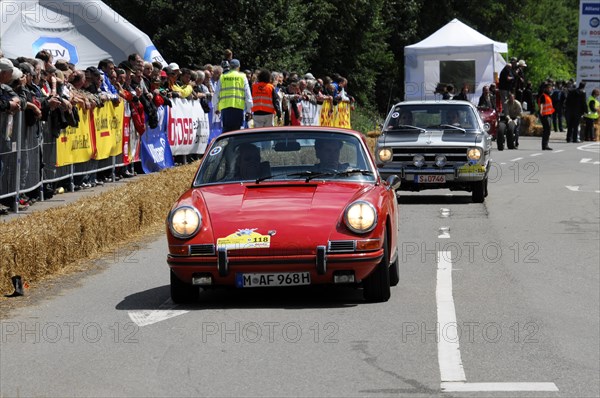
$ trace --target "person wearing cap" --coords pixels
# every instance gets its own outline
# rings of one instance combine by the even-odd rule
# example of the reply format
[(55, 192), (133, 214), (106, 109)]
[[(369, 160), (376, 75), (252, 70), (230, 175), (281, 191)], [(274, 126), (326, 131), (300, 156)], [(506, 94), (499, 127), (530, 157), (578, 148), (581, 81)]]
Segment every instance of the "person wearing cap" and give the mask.
[(523, 91), (525, 90), (526, 84), (525, 67), (526, 69), (527, 65), (524, 60), (519, 60), (517, 64), (517, 68), (514, 72), (515, 78), (514, 90), (516, 98), (519, 102), (523, 102)]
[(12, 80), (13, 69), (14, 67), (12, 62), (6, 58), (0, 58), (0, 112), (7, 112), (13, 114), (21, 109), (21, 102), (17, 94), (8, 86), (4, 86)]
[(174, 63), (170, 63), (165, 69), (167, 76), (167, 87), (173, 97), (184, 98), (190, 97), (193, 93), (193, 88), (190, 84), (183, 85), (179, 85), (178, 78), (181, 72), (178, 64)]
[(247, 120), (251, 117), (251, 111), (253, 104), (252, 95), (248, 81), (244, 73), (239, 72), (240, 67), (240, 63), (238, 59), (233, 59), (229, 62), (231, 69), (229, 72), (222, 75), (218, 82), (213, 99), (213, 106), (217, 109), (216, 114), (221, 114), (224, 132), (240, 129), (244, 121), (244, 112)]

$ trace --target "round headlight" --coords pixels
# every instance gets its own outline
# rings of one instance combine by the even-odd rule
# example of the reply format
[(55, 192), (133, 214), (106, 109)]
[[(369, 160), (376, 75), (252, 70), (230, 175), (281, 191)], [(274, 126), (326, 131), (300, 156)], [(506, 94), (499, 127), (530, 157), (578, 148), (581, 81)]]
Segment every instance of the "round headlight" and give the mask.
[(436, 155), (435, 160), (435, 165), (440, 168), (446, 165), (447, 160), (445, 156), (443, 155)]
[(425, 163), (425, 157), (422, 155), (418, 154), (413, 157), (413, 164), (417, 167), (422, 167)]
[(345, 221), (350, 230), (357, 233), (363, 233), (371, 231), (375, 226), (377, 222), (377, 214), (373, 205), (364, 201), (358, 201), (351, 204), (347, 209), (345, 213)]
[(185, 239), (190, 238), (198, 232), (201, 226), (201, 216), (197, 209), (187, 206), (183, 206), (172, 211), (169, 217), (169, 227), (173, 235), (178, 238)]
[(391, 149), (387, 148), (381, 148), (380, 150), (379, 148), (378, 156), (381, 161), (386, 162), (390, 161), (392, 158), (393, 154)]
[(478, 161), (481, 157), (481, 155), (482, 153), (480, 148), (469, 148), (467, 152), (467, 157), (469, 160)]

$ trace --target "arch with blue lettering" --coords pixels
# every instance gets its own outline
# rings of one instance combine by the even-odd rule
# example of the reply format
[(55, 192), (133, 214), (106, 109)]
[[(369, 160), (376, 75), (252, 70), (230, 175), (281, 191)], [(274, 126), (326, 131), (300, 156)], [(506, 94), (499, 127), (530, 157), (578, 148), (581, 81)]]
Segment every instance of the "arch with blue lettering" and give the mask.
[(49, 50), (53, 56), (54, 59), (65, 59), (76, 65), (79, 61), (76, 47), (63, 39), (55, 37), (40, 37), (32, 44), (33, 54), (37, 54), (41, 50)]

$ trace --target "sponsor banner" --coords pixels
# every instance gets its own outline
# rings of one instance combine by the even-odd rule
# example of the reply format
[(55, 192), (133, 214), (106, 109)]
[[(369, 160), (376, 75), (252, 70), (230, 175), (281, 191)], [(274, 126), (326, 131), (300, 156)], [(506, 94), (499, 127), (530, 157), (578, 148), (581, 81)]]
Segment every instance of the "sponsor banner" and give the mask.
[(579, 27), (579, 34), (577, 64), (577, 81), (600, 82), (600, 1), (586, 0), (580, 0)]
[(304, 126), (318, 126), (320, 121), (320, 116), (319, 116), (321, 105), (314, 104), (309, 101), (305, 100), (301, 101), (302, 107), (302, 115), (301, 124)]
[(334, 125), (334, 108), (331, 100), (327, 100), (323, 102), (319, 119), (320, 126), (333, 127)]
[(339, 102), (336, 108), (334, 122), (334, 126), (342, 128), (351, 129), (350, 114), (350, 108), (351, 106), (349, 102)]
[(92, 112), (88, 110), (82, 110), (78, 105), (79, 121), (78, 127), (68, 127), (60, 132), (60, 136), (56, 140), (56, 167), (89, 161), (92, 157), (94, 152), (94, 144), (91, 135), (93, 128)]
[(105, 159), (111, 156), (115, 156), (121, 154), (123, 149), (122, 143), (124, 110), (123, 102), (120, 102), (116, 107), (112, 102), (108, 101), (100, 108), (96, 107), (93, 112), (94, 116), (94, 121), (96, 150), (96, 154), (95, 158), (98, 160)]
[(208, 114), (205, 113), (198, 100), (189, 100), (176, 98), (172, 100), (172, 106), (169, 113), (168, 130), (168, 136), (171, 149), (173, 155), (204, 154), (207, 145), (209, 134), (209, 123)]
[(159, 123), (155, 129), (150, 129), (147, 127), (146, 131), (141, 137), (140, 155), (142, 167), (145, 173), (152, 173), (167, 168), (173, 167), (174, 163), (170, 145), (169, 146), (168, 138), (166, 133), (168, 120), (168, 111), (164, 106), (160, 106), (157, 111), (158, 115)]

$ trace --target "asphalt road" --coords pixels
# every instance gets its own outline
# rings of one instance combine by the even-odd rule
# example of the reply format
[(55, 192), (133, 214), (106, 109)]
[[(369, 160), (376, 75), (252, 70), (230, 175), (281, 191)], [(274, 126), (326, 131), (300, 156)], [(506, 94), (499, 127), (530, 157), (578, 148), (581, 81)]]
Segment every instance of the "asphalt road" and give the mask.
[(386, 304), (364, 304), (361, 292), (349, 288), (328, 289), (316, 288), (203, 291), (196, 305), (177, 306), (170, 302), (165, 237), (157, 235), (103, 260), (104, 270), (69, 282), (36, 303), (13, 311), (0, 322), (0, 397), (131, 396), (291, 396), (598, 397), (600, 393), (600, 159), (598, 143), (567, 144), (553, 141), (554, 151), (540, 151), (540, 138), (522, 138), (520, 150), (493, 153), (495, 164), (485, 204), (474, 204), (467, 193), (440, 191), (401, 194), (401, 281)]

